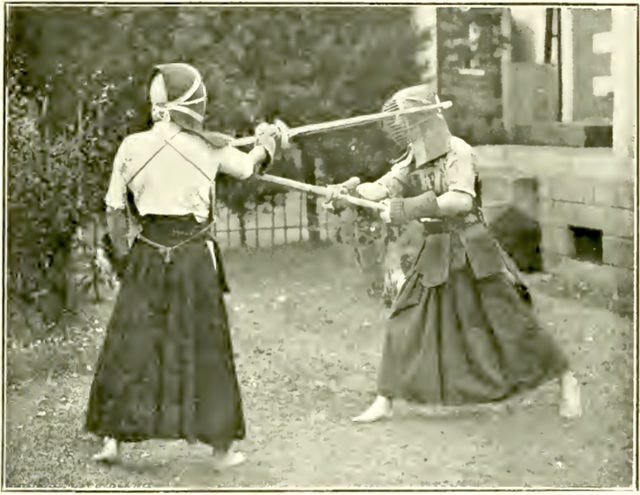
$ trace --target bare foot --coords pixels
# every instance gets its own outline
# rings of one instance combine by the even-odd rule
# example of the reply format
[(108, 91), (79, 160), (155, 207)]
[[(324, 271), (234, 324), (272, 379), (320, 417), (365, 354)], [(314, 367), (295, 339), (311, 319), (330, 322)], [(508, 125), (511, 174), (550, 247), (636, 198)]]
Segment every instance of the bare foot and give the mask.
[(358, 423), (369, 423), (392, 417), (392, 409), (391, 400), (385, 397), (378, 396), (370, 407), (364, 412), (358, 416), (352, 418), (352, 421)]
[(582, 416), (582, 409), (580, 391), (580, 385), (578, 381), (571, 372), (567, 372), (560, 378), (561, 392), (561, 398), (559, 408), (559, 414), (565, 418), (576, 418)]
[(214, 453), (214, 469), (221, 470), (237, 466), (244, 463), (247, 460), (244, 454), (240, 452), (234, 452), (229, 451), (221, 453)]
[(112, 463), (119, 461), (118, 443), (115, 439), (109, 438), (105, 438), (103, 448), (99, 453), (92, 456), (92, 460), (97, 462)]

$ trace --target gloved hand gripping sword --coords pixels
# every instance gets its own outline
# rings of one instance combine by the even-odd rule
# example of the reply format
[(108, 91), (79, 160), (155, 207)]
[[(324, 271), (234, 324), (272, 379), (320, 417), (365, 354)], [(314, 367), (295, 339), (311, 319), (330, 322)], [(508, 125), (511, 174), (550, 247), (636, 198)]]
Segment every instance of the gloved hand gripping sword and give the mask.
[(368, 200), (351, 195), (346, 192), (356, 186), (360, 183), (360, 179), (354, 177), (343, 183), (335, 186), (319, 186), (267, 174), (263, 174), (256, 177), (259, 180), (308, 193), (314, 194), (328, 199), (324, 206), (328, 209), (333, 209), (333, 202), (337, 200), (343, 201), (352, 205), (381, 211), (385, 209), (384, 205), (378, 202)]

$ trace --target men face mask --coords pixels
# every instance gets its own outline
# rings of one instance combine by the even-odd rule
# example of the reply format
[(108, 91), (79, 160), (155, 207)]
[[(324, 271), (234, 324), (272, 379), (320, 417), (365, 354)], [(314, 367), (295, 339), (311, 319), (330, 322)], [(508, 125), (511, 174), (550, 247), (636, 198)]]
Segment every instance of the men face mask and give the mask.
[[(451, 133), (440, 109), (422, 112), (418, 112), (390, 118), (383, 122), (383, 129), (387, 135), (399, 145), (403, 147), (411, 147), (416, 163), (420, 165), (435, 159), (448, 152), (450, 148)], [(418, 106), (433, 105), (439, 103), (437, 96), (428, 90), (424, 84), (403, 89), (397, 92), (384, 104), (382, 111), (393, 111), (402, 110)]]

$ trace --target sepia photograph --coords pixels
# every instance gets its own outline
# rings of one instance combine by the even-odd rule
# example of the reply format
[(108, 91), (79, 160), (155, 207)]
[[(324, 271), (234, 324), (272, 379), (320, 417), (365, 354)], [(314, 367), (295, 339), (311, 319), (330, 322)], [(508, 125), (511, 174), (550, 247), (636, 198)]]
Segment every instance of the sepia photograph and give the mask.
[(637, 491), (638, 344), (637, 311), (638, 3), (363, 3), (5, 2), (4, 8), (2, 492), (155, 491), (174, 492)]

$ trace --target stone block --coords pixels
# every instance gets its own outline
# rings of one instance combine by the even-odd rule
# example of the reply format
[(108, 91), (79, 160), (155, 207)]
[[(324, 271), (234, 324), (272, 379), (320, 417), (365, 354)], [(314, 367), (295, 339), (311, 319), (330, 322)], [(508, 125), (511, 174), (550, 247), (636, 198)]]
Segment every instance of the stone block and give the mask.
[(515, 195), (519, 195), (536, 196), (537, 198), (539, 187), (539, 182), (537, 178), (533, 176), (518, 176), (513, 182), (513, 190)]
[(566, 168), (565, 173), (570, 176), (581, 177), (593, 180), (604, 181), (628, 180), (632, 177), (625, 165), (625, 160), (615, 155), (610, 148), (584, 148), (580, 149), (576, 149), (572, 159), (571, 165)]
[(551, 224), (542, 224), (542, 251), (548, 251), (565, 256), (573, 256), (574, 252), (573, 239), (570, 230), (565, 226), (559, 226)]
[(475, 146), (474, 149), (476, 153), (479, 164), (499, 164), (501, 165), (505, 163), (505, 155), (506, 149), (504, 146), (484, 145), (482, 146)]
[(605, 222), (603, 230), (604, 234), (608, 236), (632, 238), (634, 234), (634, 213), (632, 210), (616, 208), (597, 207), (605, 210)]
[(564, 208), (567, 213), (568, 223), (573, 226), (589, 228), (593, 229), (604, 230), (607, 220), (607, 212), (611, 209), (604, 207), (574, 203), (564, 203)]
[(551, 186), (552, 180), (545, 177), (538, 177), (538, 194), (541, 202), (547, 199), (550, 199), (551, 191)]
[(597, 204), (622, 208), (633, 209), (634, 205), (634, 185), (632, 180), (627, 181), (612, 181), (598, 182), (594, 183), (594, 202)]
[(550, 180), (550, 196), (552, 199), (587, 204), (593, 203), (593, 193), (594, 185), (593, 181), (586, 180), (568, 176), (558, 176)]
[(633, 269), (634, 265), (634, 244), (633, 240), (615, 237), (605, 236), (603, 239), (603, 262), (607, 264), (629, 269)]
[(543, 223), (551, 223), (564, 226), (573, 225), (575, 213), (574, 212), (576, 204), (559, 201), (550, 201), (542, 201), (540, 207), (540, 221)]
[(553, 205), (553, 201), (547, 199), (543, 196), (539, 204), (538, 209), (538, 220), (542, 223), (552, 223), (556, 224), (561, 223), (556, 221), (554, 208)]
[(541, 146), (513, 146), (508, 148), (506, 159), (509, 164), (515, 169), (519, 170), (523, 175), (531, 175), (544, 176), (557, 175), (565, 170), (571, 163), (571, 154), (560, 148)]
[(488, 204), (493, 203), (507, 202), (511, 201), (512, 181), (510, 178), (503, 175), (485, 174), (481, 177), (482, 191), (482, 201)]
[(540, 207), (540, 221), (544, 223), (554, 223), (559, 225), (583, 227), (594, 229), (603, 230), (606, 220), (606, 213), (609, 209), (605, 207), (560, 201), (542, 201)]

